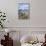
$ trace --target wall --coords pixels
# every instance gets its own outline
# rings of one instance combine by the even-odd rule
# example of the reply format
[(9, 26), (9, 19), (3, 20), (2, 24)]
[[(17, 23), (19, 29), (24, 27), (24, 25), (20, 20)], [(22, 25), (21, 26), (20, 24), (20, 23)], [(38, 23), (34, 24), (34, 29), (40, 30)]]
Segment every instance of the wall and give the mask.
[[(32, 0), (32, 3), (31, 0), (6, 0), (8, 1), (4, 0), (0, 0), (0, 10), (5, 11), (7, 16), (7, 18), (9, 22), (7, 22), (6, 26), (9, 27), (46, 27), (46, 6), (45, 3), (46, 5), (46, 0), (42, 1), (44, 0)], [(26, 3), (24, 2), (29, 3), (30, 3), (32, 7), (32, 11), (31, 8), (31, 7), (30, 8), (30, 19), (28, 20), (19, 20), (18, 17), (18, 3), (23, 3), (21, 2)]]
[[(4, 11), (5, 12), (6, 12), (8, 22), (6, 23), (5, 24), (6, 27), (8, 27), (8, 29), (14, 29), (16, 31), (20, 31), (20, 36), (25, 34), (26, 33), (27, 35), (28, 31), (30, 33), (32, 31), (45, 31), (46, 34), (46, 0), (32, 0), (32, 3), (31, 0), (0, 0), (0, 10)], [(30, 8), (30, 19), (28, 20), (19, 20), (18, 17), (18, 3), (20, 3), (23, 2), (25, 3), (26, 2), (31, 4), (32, 8), (32, 11)], [(23, 34), (22, 35), (22, 33), (23, 33)]]

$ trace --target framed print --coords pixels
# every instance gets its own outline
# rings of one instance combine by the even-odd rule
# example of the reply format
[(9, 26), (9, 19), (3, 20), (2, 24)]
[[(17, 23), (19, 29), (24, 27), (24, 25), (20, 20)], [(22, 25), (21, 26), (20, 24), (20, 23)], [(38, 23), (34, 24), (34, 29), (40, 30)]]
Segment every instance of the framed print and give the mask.
[(28, 3), (19, 3), (18, 12), (18, 18), (21, 19), (29, 19), (30, 17), (30, 4)]

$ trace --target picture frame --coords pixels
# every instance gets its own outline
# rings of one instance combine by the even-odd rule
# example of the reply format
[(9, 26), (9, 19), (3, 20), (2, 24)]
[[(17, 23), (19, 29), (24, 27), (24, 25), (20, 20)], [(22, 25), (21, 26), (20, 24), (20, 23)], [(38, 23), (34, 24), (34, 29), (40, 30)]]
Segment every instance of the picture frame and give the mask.
[(19, 3), (18, 10), (18, 19), (29, 19), (30, 17), (30, 3)]

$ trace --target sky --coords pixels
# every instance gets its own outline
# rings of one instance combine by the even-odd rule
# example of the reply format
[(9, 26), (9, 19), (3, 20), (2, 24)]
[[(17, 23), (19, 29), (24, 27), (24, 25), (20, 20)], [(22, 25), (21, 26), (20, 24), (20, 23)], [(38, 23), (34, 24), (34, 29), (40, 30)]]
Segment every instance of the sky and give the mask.
[(29, 4), (19, 4), (19, 9), (26, 10), (30, 9), (29, 8)]

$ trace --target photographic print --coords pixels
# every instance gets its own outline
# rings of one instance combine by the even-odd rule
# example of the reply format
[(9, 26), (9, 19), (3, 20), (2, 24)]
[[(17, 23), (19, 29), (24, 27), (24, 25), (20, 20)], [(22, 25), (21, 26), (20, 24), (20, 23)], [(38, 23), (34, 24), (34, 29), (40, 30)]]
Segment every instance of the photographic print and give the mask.
[(30, 9), (30, 4), (28, 3), (19, 3), (18, 15), (18, 18), (21, 19), (29, 19)]

